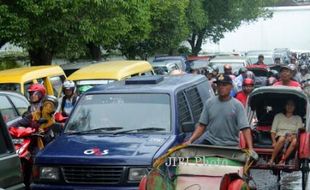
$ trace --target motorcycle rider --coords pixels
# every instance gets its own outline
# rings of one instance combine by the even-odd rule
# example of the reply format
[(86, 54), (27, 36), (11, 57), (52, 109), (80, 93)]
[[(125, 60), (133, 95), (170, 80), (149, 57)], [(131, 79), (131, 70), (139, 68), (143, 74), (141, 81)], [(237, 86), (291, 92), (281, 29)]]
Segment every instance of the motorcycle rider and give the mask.
[(78, 99), (78, 97), (76, 93), (76, 86), (74, 82), (69, 80), (65, 80), (63, 84), (63, 92), (64, 96), (61, 97), (59, 101), (59, 107), (57, 108), (57, 112), (60, 112), (64, 117), (68, 117), (70, 114), (75, 104)]
[(235, 98), (239, 100), (243, 105), (245, 108), (246, 104), (248, 95), (253, 91), (254, 87), (254, 80), (250, 78), (245, 78), (243, 82), (242, 88), (243, 90), (237, 93)]
[(291, 67), (288, 65), (283, 65), (280, 70), (280, 81), (277, 82), (272, 85), (275, 86), (287, 86), (296, 87), (300, 87), (300, 84), (297, 82), (293, 80), (292, 79), (293, 72)]
[(19, 127), (28, 127), (36, 129), (35, 133), (39, 131), (40, 135), (31, 137), (38, 137), (34, 139), (32, 138), (31, 144), (30, 144), (28, 149), (30, 153), (29, 157), (30, 161), (23, 162), (23, 168), (24, 182), (27, 190), (30, 189), (31, 176), (32, 170), (32, 161), (37, 152), (43, 148), (48, 143), (53, 139), (54, 135), (51, 127), (55, 124), (54, 120), (53, 115), (58, 105), (58, 101), (56, 97), (48, 95), (43, 98), (42, 102), (42, 107), (37, 110), (27, 114), (20, 120), (12, 124), (10, 128), (14, 127), (18, 128)]
[(308, 73), (308, 69), (307, 65), (304, 64), (300, 66), (301, 80), (301, 82), (306, 82), (304, 81), (310, 80), (310, 74)]
[(39, 109), (30, 113), (26, 114), (22, 119), (17, 121), (13, 123), (10, 127), (21, 127), (19, 126), (35, 128), (39, 130), (40, 132), (44, 132), (51, 126), (55, 123), (53, 116), (54, 112), (55, 112), (58, 105), (58, 101), (56, 97), (51, 95), (47, 95), (43, 98), (42, 103), (42, 107)]
[(238, 73), (239, 75), (234, 79), (234, 83), (235, 83), (237, 88), (237, 92), (243, 91), (242, 90), (242, 86), (243, 82), (247, 75), (247, 69), (245, 67), (241, 67), (243, 68), (240, 68)]
[(267, 66), (264, 62), (264, 55), (260, 54), (258, 57), (258, 61), (252, 65), (254, 66), (258, 66), (263, 68), (267, 68)]
[(44, 86), (44, 85), (35, 83), (29, 86), (28, 90), (27, 90), (29, 94), (29, 100), (31, 104), (29, 108), (28, 107), (28, 112), (31, 113), (40, 110), (42, 106), (42, 101), (46, 94), (46, 90)]
[(288, 65), (291, 69), (292, 73), (292, 80), (293, 80), (299, 83), (302, 81), (300, 72), (298, 72), (297, 67), (295, 64), (290, 64)]

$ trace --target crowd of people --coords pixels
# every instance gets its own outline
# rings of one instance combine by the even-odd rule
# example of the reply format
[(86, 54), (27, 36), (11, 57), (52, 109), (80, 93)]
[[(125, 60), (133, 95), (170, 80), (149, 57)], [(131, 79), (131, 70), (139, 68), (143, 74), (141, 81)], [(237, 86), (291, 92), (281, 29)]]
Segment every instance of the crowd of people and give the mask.
[[(201, 114), (200, 119), (195, 131), (185, 144), (190, 144), (196, 141), (197, 139), (202, 138), (202, 143), (209, 145), (234, 146), (238, 144), (239, 138), (239, 130), (243, 133), (246, 142), (252, 157), (258, 157), (253, 149), (252, 140), (250, 129), (250, 125), (247, 120), (244, 107), (246, 106), (248, 96), (253, 90), (255, 86), (255, 75), (245, 67), (239, 70), (238, 76), (232, 75), (232, 67), (228, 64), (224, 66), (224, 73), (218, 74), (218, 68), (213, 68), (213, 70), (205, 73), (214, 91), (218, 96), (212, 98), (207, 101)], [(293, 100), (288, 100), (284, 108), (284, 112), (276, 115), (273, 121), (271, 133), (272, 144), (274, 151), (268, 164), (273, 164), (276, 157), (282, 149), (285, 142), (289, 142), (289, 146), (278, 164), (285, 164), (286, 160), (296, 147), (296, 134), (298, 129), (302, 127), (302, 121), (300, 116), (294, 115), (295, 103)], [(280, 65), (279, 73), (273, 70), (268, 72), (270, 73), (267, 79), (266, 85), (279, 86), (283, 86), (299, 88), (304, 88), (308, 85), (310, 78), (308, 71), (308, 66), (303, 64), (299, 66), (296, 61), (296, 57), (292, 57), (291, 63), (287, 65), (283, 64)], [(269, 69), (264, 63), (264, 56), (259, 54), (257, 63), (251, 66)]]

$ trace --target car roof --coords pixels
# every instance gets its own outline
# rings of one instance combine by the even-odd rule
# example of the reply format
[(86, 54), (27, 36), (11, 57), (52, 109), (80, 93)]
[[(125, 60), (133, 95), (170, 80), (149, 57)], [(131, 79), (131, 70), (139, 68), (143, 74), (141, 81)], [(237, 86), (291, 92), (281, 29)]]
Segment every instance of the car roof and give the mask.
[(46, 73), (52, 73), (53, 71), (53, 74), (59, 73), (60, 74), (64, 74), (64, 72), (61, 67), (54, 65), (53, 66), (49, 65), (50, 66), (36, 66), (26, 67), (11, 69), (0, 71), (0, 83), (19, 83), (22, 81), (27, 81), (48, 76), (50, 75)]
[(155, 67), (158, 66), (170, 66), (168, 65), (172, 66), (179, 63), (178, 60), (168, 60), (170, 61), (165, 60), (164, 61), (160, 61), (152, 62), (151, 65)]
[(244, 61), (245, 63), (246, 59), (245, 57), (237, 56), (222, 56), (220, 57), (215, 57), (214, 59), (210, 60), (210, 63), (223, 62), (228, 62), (226, 63), (233, 62), (231, 63), (236, 62), (240, 62)]
[(168, 60), (186, 60), (186, 58), (182, 56), (156, 56), (153, 61)]
[(27, 98), (25, 96), (17, 92), (13, 91), (8, 91), (0, 90), (0, 94), (13, 95), (20, 96), (24, 98)]
[(163, 77), (163, 81), (156, 83), (158, 84), (125, 84), (125, 81), (122, 81), (111, 83), (107, 85), (99, 85), (91, 89), (84, 94), (95, 93), (168, 93), (173, 94), (177, 89), (189, 87), (207, 80), (205, 76), (201, 75), (183, 74), (185, 75), (167, 76), (146, 76), (134, 77), (128, 80), (131, 80), (135, 78), (138, 79), (147, 79), (147, 80), (154, 77), (154, 78)]
[(119, 61), (114, 61), (102, 62), (90, 65), (82, 68), (78, 70), (71, 74), (68, 78), (70, 80), (84, 80), (105, 79), (109, 79), (120, 80), (125, 77), (129, 76), (133, 74), (150, 71), (152, 70), (152, 67), (150, 63), (146, 61), (140, 61), (142, 60), (136, 61), (121, 60)]

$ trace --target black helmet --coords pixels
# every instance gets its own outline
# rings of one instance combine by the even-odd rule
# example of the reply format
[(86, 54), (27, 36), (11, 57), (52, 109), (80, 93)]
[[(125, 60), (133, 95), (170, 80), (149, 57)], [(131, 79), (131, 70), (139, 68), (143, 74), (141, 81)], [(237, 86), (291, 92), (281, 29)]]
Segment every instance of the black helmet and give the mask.
[(247, 72), (247, 68), (243, 67), (242, 66), (239, 70), (238, 74), (241, 75), (239, 74), (246, 73)]

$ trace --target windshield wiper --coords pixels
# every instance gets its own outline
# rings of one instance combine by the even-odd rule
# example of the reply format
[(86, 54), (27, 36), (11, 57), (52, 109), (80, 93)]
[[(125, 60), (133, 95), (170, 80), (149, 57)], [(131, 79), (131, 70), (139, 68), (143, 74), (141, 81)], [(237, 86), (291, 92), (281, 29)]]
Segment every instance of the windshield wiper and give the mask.
[(143, 128), (131, 129), (125, 130), (113, 133), (115, 135), (119, 134), (126, 133), (134, 131), (161, 131), (166, 130), (165, 128), (153, 127), (145, 127), (147, 128)]
[(69, 132), (66, 134), (86, 134), (98, 131), (113, 131), (123, 129), (123, 127), (104, 127), (100, 128), (97, 128), (83, 131)]

